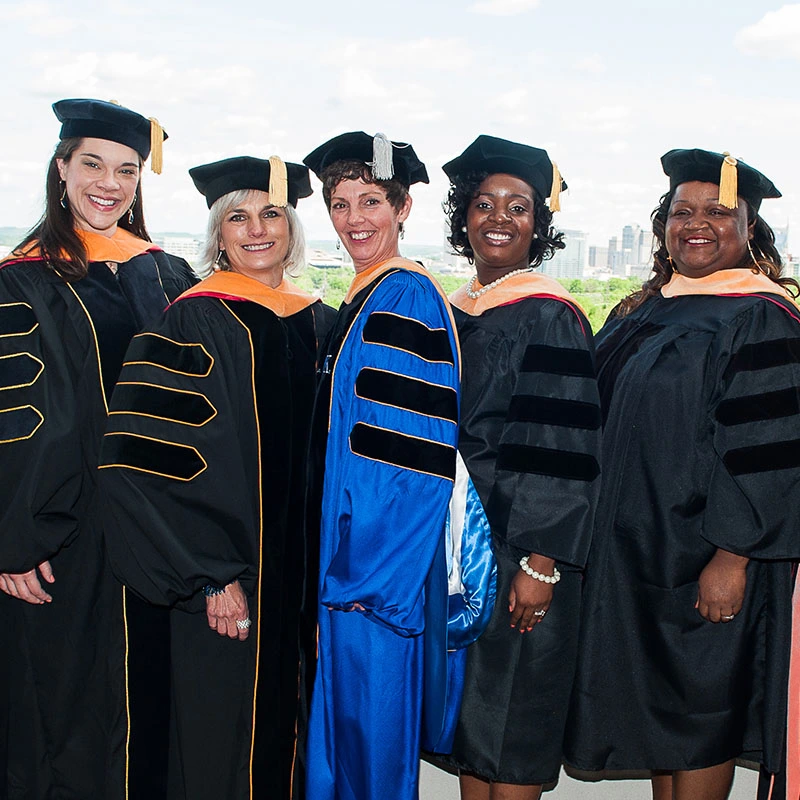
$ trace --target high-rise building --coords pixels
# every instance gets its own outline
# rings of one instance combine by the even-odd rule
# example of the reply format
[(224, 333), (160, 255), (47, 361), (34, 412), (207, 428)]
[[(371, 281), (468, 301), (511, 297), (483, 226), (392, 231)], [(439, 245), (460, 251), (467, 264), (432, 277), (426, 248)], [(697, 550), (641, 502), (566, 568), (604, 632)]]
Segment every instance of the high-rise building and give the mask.
[(608, 267), (609, 259), (609, 247), (594, 246), (590, 246), (588, 252), (588, 266), (597, 269), (605, 269)]
[(585, 270), (587, 258), (586, 232), (574, 230), (564, 230), (566, 248), (562, 250), (557, 250), (553, 258), (542, 263), (541, 272), (555, 278), (582, 278)]

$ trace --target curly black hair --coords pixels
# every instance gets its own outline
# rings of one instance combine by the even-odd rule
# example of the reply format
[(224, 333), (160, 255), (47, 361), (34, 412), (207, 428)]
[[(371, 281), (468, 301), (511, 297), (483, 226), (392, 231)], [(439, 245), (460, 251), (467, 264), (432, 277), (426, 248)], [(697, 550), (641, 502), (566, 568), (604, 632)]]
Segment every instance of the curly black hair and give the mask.
[[(466, 230), (467, 222), (467, 212), (470, 204), (477, 195), (481, 184), (491, 173), (484, 171), (476, 171), (458, 177), (453, 181), (443, 208), (450, 224), (450, 235), (446, 238), (456, 254), (466, 257), (471, 264), (474, 260), (474, 252), (469, 242)], [(529, 252), (529, 265), (536, 268), (545, 260), (552, 258), (556, 250), (565, 248), (564, 234), (552, 228), (553, 214), (535, 189), (531, 187), (534, 200), (534, 231), (537, 236), (532, 240)]]
[[(653, 277), (643, 283), (642, 288), (622, 300), (615, 310), (615, 316), (625, 316), (643, 304), (647, 299), (658, 294), (663, 286), (667, 284), (675, 271), (669, 257), (665, 242), (667, 217), (674, 194), (673, 189), (662, 196), (658, 205), (651, 215), (653, 234), (657, 248), (654, 252)], [(755, 264), (749, 253), (743, 258), (742, 268), (751, 267), (755, 273), (757, 263), (759, 271), (788, 291), (796, 298), (800, 292), (800, 286), (795, 278), (782, 276), (782, 259), (775, 245), (775, 235), (770, 227), (749, 203), (746, 203), (748, 225), (755, 221), (753, 238), (750, 243), (756, 263)]]

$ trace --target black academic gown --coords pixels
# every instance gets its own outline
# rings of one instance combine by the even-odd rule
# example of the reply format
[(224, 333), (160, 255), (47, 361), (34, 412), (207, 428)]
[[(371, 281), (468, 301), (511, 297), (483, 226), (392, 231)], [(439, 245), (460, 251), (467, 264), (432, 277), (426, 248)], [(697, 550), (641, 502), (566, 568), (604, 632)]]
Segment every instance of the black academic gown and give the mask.
[[(462, 290), (453, 296), (463, 364), (459, 448), (489, 518), (498, 568), (497, 597), (489, 627), (468, 650), (464, 693), (452, 756), (440, 760), (489, 780), (515, 784), (540, 784), (557, 780), (562, 758), (562, 740), (576, 660), (582, 569), (587, 558), (599, 491), (600, 413), (591, 329), (584, 315), (555, 282), (535, 273), (523, 273), (486, 294), (479, 305), (468, 300)], [(554, 558), (562, 576), (545, 619), (528, 634), (510, 628), (508, 602), (511, 581), (519, 570), (519, 559), (533, 552)]]
[[(106, 501), (104, 512), (111, 566), (124, 584), (151, 603), (171, 606), (173, 696), (168, 797), (172, 800), (260, 800), (289, 797), (294, 758), (299, 676), (298, 621), (303, 588), (304, 554), (302, 527), (304, 472), (319, 337), (325, 333), (334, 312), (311, 297), (301, 310), (270, 308), (247, 296), (249, 283), (259, 294), (261, 283), (223, 272), (208, 279), (168, 309), (162, 321), (134, 339), (112, 399), (109, 426), (103, 445), (100, 482)], [(252, 628), (246, 642), (224, 638), (209, 628), (203, 586), (224, 586), (238, 579), (248, 598)]]
[[(149, 753), (149, 743), (136, 736), (139, 700), (137, 676), (152, 682), (152, 671), (136, 659), (147, 648), (146, 659), (159, 659), (132, 629), (149, 614), (145, 606), (130, 607), (125, 621), (123, 590), (108, 568), (96, 513), (96, 468), (106, 417), (106, 405), (130, 337), (160, 314), (168, 303), (196, 281), (187, 263), (142, 242), (142, 252), (119, 264), (116, 276), (104, 263), (91, 262), (87, 277), (68, 284), (38, 258), (10, 258), (0, 266), (0, 450), (3, 460), (3, 478), (0, 482), (0, 571), (19, 574), (49, 559), (56, 582), (46, 586), (54, 601), (35, 606), (0, 593), (0, 798), (54, 800), (64, 798), (124, 798), (128, 779), (132, 799), (143, 775), (128, 759), (136, 753)], [(143, 788), (141, 796), (154, 796)]]
[[(651, 298), (630, 315), (610, 320), (598, 335), (598, 369), (604, 413), (604, 485), (587, 573), (580, 655), (566, 748), (567, 762), (583, 769), (689, 770), (708, 767), (745, 754), (774, 772), (780, 765), (784, 740), (791, 615), (792, 559), (800, 556), (797, 495), (800, 488), (800, 314), (792, 302), (773, 293), (744, 293), (738, 296), (689, 295)], [(750, 557), (744, 606), (733, 621), (723, 624), (708, 623), (695, 609), (699, 575), (718, 548)]]

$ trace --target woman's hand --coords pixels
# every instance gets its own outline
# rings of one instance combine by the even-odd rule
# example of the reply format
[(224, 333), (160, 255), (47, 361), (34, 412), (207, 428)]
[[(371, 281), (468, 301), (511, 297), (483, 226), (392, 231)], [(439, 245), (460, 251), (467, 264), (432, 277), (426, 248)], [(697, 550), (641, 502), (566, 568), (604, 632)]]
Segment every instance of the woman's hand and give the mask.
[[(531, 577), (520, 568), (512, 580), (509, 596), (509, 609), (511, 616), (510, 624), (512, 628), (518, 628), (521, 634), (531, 630), (535, 625), (543, 621), (545, 614), (549, 608), (552, 601), (553, 591), (553, 585)], [(534, 554), (530, 554), (528, 563), (531, 568), (544, 575), (554, 575), (555, 560)]]
[(250, 622), (247, 599), (238, 580), (225, 586), (224, 592), (206, 597), (206, 608), (209, 627), (220, 635), (243, 641), (249, 637), (249, 626), (241, 629), (237, 624), (237, 620)]
[(698, 594), (695, 607), (704, 618), (712, 623), (729, 622), (742, 610), (746, 585), (746, 569), (749, 559), (724, 550), (718, 549), (701, 573), (698, 582)]
[[(42, 604), (52, 602), (52, 596), (44, 589), (37, 573), (37, 569), (35, 568), (28, 572), (19, 574), (0, 573), (0, 590), (9, 595), (32, 604)], [(45, 582), (52, 584), (55, 580), (49, 561), (44, 561), (38, 565), (38, 569)]]

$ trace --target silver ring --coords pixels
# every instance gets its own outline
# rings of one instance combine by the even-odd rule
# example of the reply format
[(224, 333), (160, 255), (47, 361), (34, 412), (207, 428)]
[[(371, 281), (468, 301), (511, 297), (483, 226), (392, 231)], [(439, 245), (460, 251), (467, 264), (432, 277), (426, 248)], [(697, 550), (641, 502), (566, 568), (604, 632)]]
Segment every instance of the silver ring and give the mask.
[(250, 628), (252, 623), (250, 617), (240, 620), (236, 620), (236, 625), (238, 629), (242, 630), (246, 630)]
[(734, 619), (735, 618), (735, 614), (731, 614), (733, 615), (721, 615), (721, 619), (723, 620), (730, 621)]
[(544, 617), (546, 613), (546, 610), (541, 610), (539, 611), (533, 612), (533, 615), (539, 617)]

